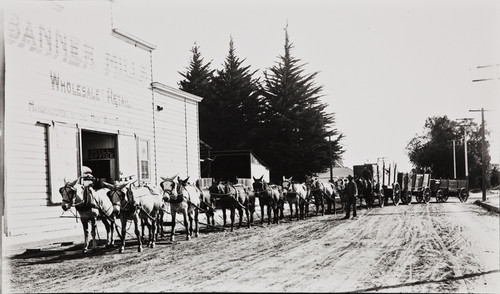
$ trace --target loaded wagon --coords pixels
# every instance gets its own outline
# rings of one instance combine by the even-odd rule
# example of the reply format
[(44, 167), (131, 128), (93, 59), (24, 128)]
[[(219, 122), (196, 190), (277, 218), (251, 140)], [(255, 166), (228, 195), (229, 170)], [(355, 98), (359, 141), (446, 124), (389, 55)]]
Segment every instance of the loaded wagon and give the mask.
[(467, 187), (467, 180), (435, 179), (431, 180), (431, 190), (432, 196), (436, 197), (436, 202), (446, 202), (450, 196), (457, 196), (461, 202), (466, 202), (468, 198), (469, 194)]
[[(375, 200), (376, 198), (378, 206), (382, 207), (387, 204), (389, 196), (392, 200), (394, 205), (398, 205), (400, 201), (401, 197), (401, 185), (396, 181), (395, 176), (391, 179), (391, 166), (386, 170), (384, 162), (381, 167), (375, 163), (367, 163), (369, 164), (357, 165), (353, 166), (353, 172), (355, 178), (363, 178), (363, 172), (366, 168), (370, 172), (371, 176), (371, 180), (373, 187), (373, 195)], [(395, 166), (393, 175), (396, 175), (396, 170)]]
[(412, 175), (408, 173), (398, 172), (397, 175), (397, 182), (399, 183), (400, 189), (400, 196), (401, 202), (408, 205), (411, 204), (412, 200), (412, 183), (411, 185), (412, 179)]
[(414, 174), (409, 176), (407, 197), (409, 196), (409, 202), (406, 203), (410, 205), (412, 195), (414, 195), (418, 203), (424, 202), (426, 203), (430, 202), (431, 194), (430, 182), (431, 174)]

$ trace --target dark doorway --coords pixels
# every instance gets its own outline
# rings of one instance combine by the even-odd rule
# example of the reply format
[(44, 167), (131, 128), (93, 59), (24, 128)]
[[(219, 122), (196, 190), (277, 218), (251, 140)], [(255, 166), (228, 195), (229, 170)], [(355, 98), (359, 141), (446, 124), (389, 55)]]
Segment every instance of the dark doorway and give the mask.
[(114, 183), (114, 179), (118, 179), (117, 168), (117, 137), (115, 134), (111, 134), (89, 131), (82, 130), (82, 159), (83, 165), (88, 167), (92, 170), (95, 177), (110, 183)]

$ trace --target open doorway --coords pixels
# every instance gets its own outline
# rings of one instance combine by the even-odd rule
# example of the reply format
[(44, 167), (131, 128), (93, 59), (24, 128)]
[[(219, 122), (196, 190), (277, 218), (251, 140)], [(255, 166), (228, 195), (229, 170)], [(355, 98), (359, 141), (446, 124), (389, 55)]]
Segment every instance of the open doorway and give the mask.
[(109, 183), (114, 183), (114, 180), (119, 178), (117, 166), (117, 135), (92, 131), (82, 130), (81, 134), (82, 142), (82, 159), (83, 165), (92, 169), (94, 177), (101, 179)]

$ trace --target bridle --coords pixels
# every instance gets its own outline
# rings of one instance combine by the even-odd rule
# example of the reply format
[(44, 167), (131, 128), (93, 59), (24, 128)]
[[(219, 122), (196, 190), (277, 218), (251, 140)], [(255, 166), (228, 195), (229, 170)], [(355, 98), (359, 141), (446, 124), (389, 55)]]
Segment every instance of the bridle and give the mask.
[(74, 187), (70, 186), (67, 184), (64, 185), (64, 186), (59, 189), (59, 193), (61, 194), (63, 203), (69, 204), (70, 207), (76, 205), (75, 201), (76, 199), (75, 194), (76, 196), (76, 190)]

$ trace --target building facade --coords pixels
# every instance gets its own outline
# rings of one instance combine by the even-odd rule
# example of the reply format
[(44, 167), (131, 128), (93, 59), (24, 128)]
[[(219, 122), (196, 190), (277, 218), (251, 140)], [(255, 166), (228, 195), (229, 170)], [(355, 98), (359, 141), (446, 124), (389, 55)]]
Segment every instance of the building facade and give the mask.
[(198, 120), (198, 104), (201, 98), (167, 86), (152, 80), (152, 56), (155, 46), (113, 26), (110, 17), (112, 2), (104, 1), (87, 5), (83, 2), (57, 2), (47, 1), (19, 2), (11, 1), (4, 11), (3, 25), (4, 57), (4, 88), (1, 124), (2, 155), (1, 170), (3, 205), (3, 231), (6, 236), (41, 234), (51, 231), (71, 230), (78, 225), (70, 213), (63, 214), (60, 207), (61, 197), (58, 190), (66, 182), (79, 177), (82, 166), (89, 166), (97, 177), (111, 182), (121, 177), (135, 176), (142, 183), (158, 184), (161, 177), (179, 176), (194, 179), (200, 178)]

